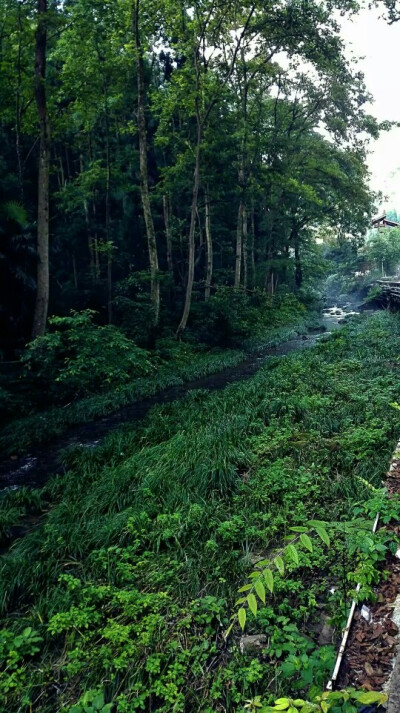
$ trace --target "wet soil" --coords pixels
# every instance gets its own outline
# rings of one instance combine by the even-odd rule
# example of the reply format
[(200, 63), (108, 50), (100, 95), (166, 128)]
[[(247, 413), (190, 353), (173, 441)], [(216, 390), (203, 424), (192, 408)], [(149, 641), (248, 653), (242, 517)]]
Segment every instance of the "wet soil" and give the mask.
[(191, 391), (201, 389), (212, 391), (221, 389), (230, 384), (248, 379), (255, 374), (272, 357), (282, 357), (293, 352), (313, 347), (321, 337), (340, 327), (342, 322), (351, 314), (356, 314), (349, 303), (342, 308), (336, 305), (324, 310), (320, 328), (311, 330), (307, 334), (285, 342), (275, 347), (261, 348), (252, 354), (244, 361), (238, 365), (179, 386), (171, 387), (152, 396), (133, 403), (111, 414), (91, 422), (73, 426), (61, 436), (55, 438), (45, 444), (31, 448), (29, 453), (21, 457), (13, 456), (0, 461), (0, 490), (6, 488), (17, 488), (22, 486), (41, 487), (51, 475), (63, 472), (60, 454), (64, 449), (75, 446), (96, 447), (107, 434), (124, 424), (137, 422), (143, 418), (153, 406), (170, 402), (184, 398)]

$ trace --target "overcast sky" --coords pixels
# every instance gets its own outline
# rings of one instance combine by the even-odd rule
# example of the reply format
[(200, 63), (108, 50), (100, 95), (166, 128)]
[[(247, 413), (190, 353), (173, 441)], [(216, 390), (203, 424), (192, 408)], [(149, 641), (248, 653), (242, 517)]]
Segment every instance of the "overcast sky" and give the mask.
[[(367, 88), (374, 98), (374, 103), (368, 110), (380, 120), (400, 121), (400, 22), (390, 26), (380, 17), (378, 10), (364, 10), (351, 21), (347, 20), (343, 22), (342, 34), (350, 52), (360, 57), (359, 67), (364, 72)], [(400, 128), (394, 128), (389, 132), (384, 132), (376, 142), (371, 143), (371, 154), (368, 159), (371, 173), (371, 183), (373, 190), (380, 191), (387, 197), (382, 206), (384, 208), (396, 207), (400, 211)]]

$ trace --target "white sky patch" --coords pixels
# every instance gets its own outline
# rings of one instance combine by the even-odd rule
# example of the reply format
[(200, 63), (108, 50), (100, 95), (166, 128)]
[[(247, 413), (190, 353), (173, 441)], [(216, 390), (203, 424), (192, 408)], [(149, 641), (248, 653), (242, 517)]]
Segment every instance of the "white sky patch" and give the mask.
[[(400, 92), (399, 88), (400, 62), (400, 22), (389, 26), (380, 16), (378, 9), (364, 9), (351, 20), (345, 19), (341, 21), (343, 38), (346, 43), (348, 54), (360, 57), (359, 68), (364, 74), (367, 88), (374, 98), (374, 103), (366, 109), (380, 120), (400, 121)], [(373, 190), (380, 191), (386, 196), (380, 208), (400, 207), (400, 128), (395, 127), (390, 132), (383, 132), (378, 140), (370, 144), (371, 153), (368, 162), (371, 173), (371, 185)]]

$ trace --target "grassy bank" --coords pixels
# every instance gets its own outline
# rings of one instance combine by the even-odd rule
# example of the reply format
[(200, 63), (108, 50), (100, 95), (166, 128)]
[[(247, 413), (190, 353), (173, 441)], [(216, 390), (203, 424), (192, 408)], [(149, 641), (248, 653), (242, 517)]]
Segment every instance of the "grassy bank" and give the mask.
[(280, 326), (272, 327), (256, 338), (244, 340), (242, 349), (207, 348), (203, 345), (182, 344), (169, 344), (167, 348), (156, 350), (152, 372), (144, 377), (137, 377), (127, 383), (104, 392), (91, 395), (69, 403), (38, 411), (34, 408), (31, 414), (20, 418), (12, 419), (0, 432), (0, 452), (5, 455), (22, 454), (33, 445), (46, 442), (61, 434), (71, 426), (88, 422), (113, 413), (124, 407), (160, 392), (170, 387), (182, 385), (239, 364), (245, 360), (251, 352), (278, 345), (300, 334), (305, 334), (309, 326), (315, 327), (318, 323), (318, 316), (314, 311), (308, 314), (295, 311), (286, 315), (285, 323)]
[[(400, 321), (398, 316), (381, 313), (345, 328), (314, 349), (269, 362), (254, 378), (216, 393), (193, 392), (182, 402), (155, 408), (141, 424), (115, 432), (97, 450), (78, 449), (68, 454), (69, 471), (65, 477), (51, 480), (41, 495), (42, 520), (2, 558), (0, 593), (4, 630), (0, 638), (3, 666), (0, 689), (5, 711), (84, 713), (83, 697), (114, 704), (117, 713), (141, 710), (202, 712), (242, 710), (245, 700), (258, 693), (267, 701), (282, 693), (306, 691), (311, 681), (320, 685), (329, 677), (334, 657), (334, 647), (318, 647), (318, 626), (323, 611), (340, 628), (354, 581), (367, 569), (370, 583), (375, 582), (385, 543), (366, 540), (363, 528), (370, 528), (378, 498), (368, 484), (379, 488), (399, 432), (398, 412), (388, 407), (400, 394)], [(310, 518), (342, 523), (329, 549), (316, 542), (312, 552), (300, 552), (300, 568), (288, 563), (285, 575), (275, 574), (275, 590), (255, 618), (248, 612), (247, 632), (264, 635), (264, 651), (241, 653), (237, 625), (226, 643), (223, 634), (235, 609), (238, 587), (244, 583), (256, 560), (271, 556), (291, 527), (304, 524)]]

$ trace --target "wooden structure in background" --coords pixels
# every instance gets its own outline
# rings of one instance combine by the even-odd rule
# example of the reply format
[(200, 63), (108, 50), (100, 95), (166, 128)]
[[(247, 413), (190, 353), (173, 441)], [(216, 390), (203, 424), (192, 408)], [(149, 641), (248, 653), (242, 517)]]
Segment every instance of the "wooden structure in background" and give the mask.
[(400, 279), (387, 278), (383, 279), (377, 280), (375, 284), (379, 286), (382, 290), (382, 301), (389, 307), (396, 307), (397, 310), (400, 306)]
[(376, 229), (387, 228), (391, 228), (400, 227), (400, 223), (396, 221), (388, 219), (385, 212), (384, 214), (375, 218), (371, 222), (371, 227)]

